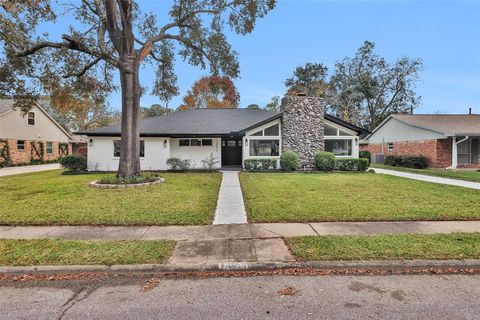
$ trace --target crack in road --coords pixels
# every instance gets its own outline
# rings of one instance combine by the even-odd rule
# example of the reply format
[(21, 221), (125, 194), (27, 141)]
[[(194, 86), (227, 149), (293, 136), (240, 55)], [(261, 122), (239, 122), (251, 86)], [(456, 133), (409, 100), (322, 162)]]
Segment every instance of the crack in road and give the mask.
[(62, 305), (62, 310), (60, 314), (57, 318), (57, 320), (62, 320), (65, 316), (68, 311), (69, 310), (77, 303), (82, 301), (88, 297), (95, 289), (96, 288), (90, 288), (86, 289), (84, 288), (74, 292), (74, 293), (70, 299)]

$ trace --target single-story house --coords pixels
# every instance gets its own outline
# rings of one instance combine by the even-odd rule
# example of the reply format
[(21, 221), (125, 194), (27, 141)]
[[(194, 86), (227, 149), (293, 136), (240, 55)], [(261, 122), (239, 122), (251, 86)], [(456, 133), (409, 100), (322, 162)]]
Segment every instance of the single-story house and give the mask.
[(23, 164), (27, 164), (32, 162), (53, 161), (64, 155), (71, 153), (72, 149), (72, 136), (58, 123), (50, 116), (40, 103), (34, 102), (29, 112), (24, 114), (18, 109), (13, 109), (14, 99), (0, 99), (0, 165)]
[[(246, 159), (279, 159), (282, 152), (289, 150), (298, 152), (303, 167), (313, 167), (315, 153), (322, 150), (332, 151), (338, 157), (359, 157), (359, 135), (367, 133), (364, 129), (357, 127), (338, 118), (324, 113), (324, 101), (319, 97), (289, 96), (282, 100), (281, 112), (249, 109), (194, 109), (150, 118), (142, 119), (140, 130), (140, 153), (142, 170), (168, 170), (167, 158), (189, 159), (195, 168), (202, 168), (202, 162), (212, 155), (219, 161), (215, 167), (242, 166)], [(78, 133), (88, 137), (88, 170), (103, 171), (117, 170), (119, 163), (121, 126), (108, 126), (84, 131)]]
[(370, 150), (373, 160), (382, 158), (389, 155), (422, 155), (427, 157), (431, 168), (479, 167), (480, 127), (480, 114), (392, 114), (379, 125), (366, 139), (365, 144), (361, 143), (361, 150)]

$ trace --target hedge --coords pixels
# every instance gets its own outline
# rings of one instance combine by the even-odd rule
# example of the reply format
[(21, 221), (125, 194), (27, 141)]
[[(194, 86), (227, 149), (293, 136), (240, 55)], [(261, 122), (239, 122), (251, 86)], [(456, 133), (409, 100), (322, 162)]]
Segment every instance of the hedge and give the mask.
[(365, 171), (368, 167), (368, 163), (369, 165), (368, 159), (362, 158), (339, 158), (335, 159), (335, 170), (342, 171)]
[(333, 153), (329, 152), (318, 152), (315, 156), (315, 166), (317, 170), (326, 172), (331, 171), (335, 168), (335, 156)]
[(371, 152), (367, 150), (364, 150), (359, 152), (359, 158), (363, 158), (368, 160), (368, 165), (372, 164), (371, 163)]
[(86, 171), (87, 167), (87, 159), (81, 155), (68, 155), (60, 158), (59, 161), (60, 165), (64, 168), (69, 170), (70, 171)]
[(385, 159), (384, 164), (386, 165), (402, 167), (414, 168), (419, 169), (423, 169), (428, 167), (428, 159), (424, 156), (419, 155), (421, 156), (386, 156)]
[(246, 159), (244, 162), (244, 166), (246, 170), (251, 170), (255, 171), (262, 170), (276, 169), (277, 165), (277, 160), (275, 159)]

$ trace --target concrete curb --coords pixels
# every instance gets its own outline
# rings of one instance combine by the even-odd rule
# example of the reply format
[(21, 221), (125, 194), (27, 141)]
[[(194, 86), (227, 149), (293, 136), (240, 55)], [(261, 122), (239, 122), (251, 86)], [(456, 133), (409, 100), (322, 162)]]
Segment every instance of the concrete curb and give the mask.
[(305, 269), (328, 270), (397, 270), (426, 269), (477, 269), (480, 273), (480, 259), (469, 259), (467, 260), (403, 260), (381, 261), (323, 261), (299, 262), (223, 262), (208, 264), (149, 264), (127, 265), (114, 265), (110, 266), (98, 265), (45, 266), (0, 266), (0, 273), (20, 274), (43, 273), (80, 273), (91, 272), (114, 273), (136, 273), (153, 272), (166, 273), (232, 271), (258, 271), (282, 269)]

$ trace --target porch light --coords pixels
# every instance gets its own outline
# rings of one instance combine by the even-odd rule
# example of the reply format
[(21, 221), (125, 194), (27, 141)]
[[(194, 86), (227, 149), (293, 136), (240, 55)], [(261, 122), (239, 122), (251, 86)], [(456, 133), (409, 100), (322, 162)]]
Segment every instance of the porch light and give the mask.
[(166, 148), (167, 146), (167, 140), (165, 139), (163, 143), (163, 147)]
[(92, 147), (93, 145), (93, 139), (89, 139), (89, 146)]
[(248, 146), (248, 139), (245, 139), (245, 141), (244, 145), (247, 146)]

